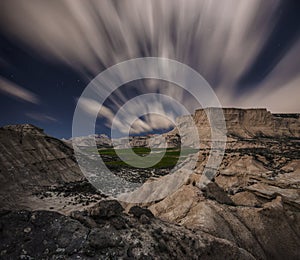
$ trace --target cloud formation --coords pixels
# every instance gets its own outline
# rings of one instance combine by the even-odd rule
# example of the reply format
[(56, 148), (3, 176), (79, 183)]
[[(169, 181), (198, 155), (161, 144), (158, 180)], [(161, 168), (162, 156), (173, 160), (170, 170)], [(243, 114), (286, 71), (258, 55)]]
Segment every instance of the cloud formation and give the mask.
[(119, 108), (117, 115), (109, 108), (104, 105), (99, 104), (96, 100), (81, 97), (77, 105), (90, 116), (97, 115), (99, 118), (106, 119), (106, 126), (110, 128), (113, 126), (113, 129), (117, 131), (117, 135), (120, 133), (126, 134), (129, 129), (131, 134), (138, 134), (144, 132), (150, 132), (159, 129), (168, 129), (172, 127), (178, 116), (184, 113), (183, 109), (175, 103), (171, 103), (171, 99), (149, 95), (140, 96), (143, 98), (134, 98), (130, 100), (123, 106)]
[[(155, 0), (143, 1), (137, 0), (117, 1), (105, 0), (99, 1), (65, 0), (41, 1), (11, 0), (2, 3), (2, 20), (0, 26), (6, 33), (25, 44), (46, 59), (59, 61), (77, 70), (90, 78), (96, 75), (104, 69), (119, 62), (143, 56), (163, 57), (177, 60), (190, 66), (199, 72), (213, 87), (222, 103), (226, 106), (247, 107), (266, 107), (275, 112), (299, 112), (300, 106), (296, 103), (282, 100), (294, 100), (299, 82), (299, 59), (295, 58), (300, 56), (299, 40), (292, 44), (285, 56), (278, 58), (274, 67), (262, 81), (248, 87), (247, 92), (237, 96), (240, 80), (254, 65), (275, 29), (283, 2), (279, 0), (268, 1), (258, 0), (246, 1), (228, 0), (224, 1), (210, 0)], [(144, 93), (151, 92), (161, 93), (177, 97), (183, 105), (194, 106), (188, 110), (196, 109), (197, 104), (186, 100), (185, 92), (166, 83), (164, 88), (148, 79), (142, 86)], [(115, 98), (117, 110), (127, 100), (121, 91)], [(110, 121), (116, 111), (103, 108), (103, 114)], [(86, 105), (87, 109), (95, 109), (97, 101), (87, 101)]]
[[(171, 2), (167, 0), (143, 1), (134, 0), (124, 1), (95, 1), (68, 0), (58, 1), (41, 1), (11, 0), (3, 3), (3, 10), (8, 11), (3, 14), (3, 29), (9, 33), (38, 51), (45, 57), (55, 58), (83, 71), (87, 70), (96, 74), (102, 66), (108, 67), (121, 61), (142, 56), (156, 56), (174, 59), (190, 65), (208, 76), (219, 71), (226, 82), (232, 81), (234, 77), (242, 73), (250, 64), (262, 47), (273, 25), (272, 21), (273, 14), (281, 1), (277, 0), (270, 2), (258, 0), (246, 1), (227, 0), (222, 2), (213, 0), (189, 0), (187, 4), (186, 0), (175, 0)], [(264, 23), (258, 24), (262, 18)]]
[(0, 92), (2, 92), (4, 94), (23, 101), (29, 102), (34, 104), (38, 104), (41, 102), (40, 101), (37, 95), (31, 92), (20, 86), (19, 86), (12, 82), (0, 76)]
[(55, 118), (46, 114), (37, 112), (28, 112), (24, 114), (26, 115), (26, 116), (37, 121), (46, 123), (49, 122), (55, 122), (59, 121)]
[(238, 107), (248, 108), (255, 107), (267, 108), (269, 110), (275, 113), (280, 113), (284, 112), (289, 113), (300, 113), (300, 107), (299, 99), (300, 95), (300, 77), (299, 73), (300, 63), (300, 59), (295, 57), (300, 57), (300, 40), (298, 40), (288, 52), (263, 81), (257, 84), (254, 90), (240, 96), (235, 96), (233, 91), (229, 91), (225, 88), (221, 88), (217, 90), (217, 94), (224, 106), (232, 106), (233, 103)]

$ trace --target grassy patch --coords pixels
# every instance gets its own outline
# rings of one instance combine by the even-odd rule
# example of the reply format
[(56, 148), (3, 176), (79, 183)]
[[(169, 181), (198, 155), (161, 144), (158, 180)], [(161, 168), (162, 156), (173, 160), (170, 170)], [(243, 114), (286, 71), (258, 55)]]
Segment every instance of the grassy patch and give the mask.
[[(128, 168), (134, 168), (130, 165), (131, 162), (134, 163), (136, 159), (129, 152), (130, 149), (118, 149), (118, 153), (124, 157), (126, 157), (126, 160), (129, 164), (122, 161), (118, 156), (113, 148), (107, 149), (99, 149), (99, 153), (108, 167), (115, 168), (121, 167)], [(151, 168), (155, 169), (172, 168), (176, 165), (179, 159), (180, 153), (182, 152), (183, 159), (190, 154), (198, 152), (198, 149), (187, 148), (183, 148), (182, 151), (177, 148), (167, 148), (165, 154), (163, 157), (158, 163), (151, 167)], [(140, 147), (136, 148), (133, 148), (134, 153), (142, 157), (147, 156), (151, 152), (150, 148), (144, 147)], [(155, 148), (152, 157), (153, 160), (157, 161), (164, 149), (159, 148)]]

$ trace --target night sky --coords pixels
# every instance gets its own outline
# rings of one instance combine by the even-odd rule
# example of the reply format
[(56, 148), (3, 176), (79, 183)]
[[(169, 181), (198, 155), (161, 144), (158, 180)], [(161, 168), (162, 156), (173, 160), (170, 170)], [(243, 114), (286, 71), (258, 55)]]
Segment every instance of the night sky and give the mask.
[[(254, 0), (250, 1), (230, 0), (194, 0), (137, 1), (139, 0), (110, 1), (52, 0), (1, 0), (0, 5), (0, 96), (1, 112), (0, 125), (26, 123), (31, 123), (45, 129), (45, 132), (59, 138), (70, 138), (71, 134), (73, 113), (79, 96), (90, 81), (103, 70), (119, 62), (138, 57), (163, 57), (177, 60), (194, 68), (208, 81), (215, 91), (222, 105), (226, 107), (264, 107), (273, 112), (300, 113), (300, 0)], [(153, 91), (157, 93), (169, 93), (179, 87), (159, 81), (149, 83), (145, 80), (123, 86), (106, 104), (113, 113), (127, 100), (137, 95)], [(107, 120), (105, 116), (98, 119), (96, 132), (108, 133)], [(181, 102), (191, 104), (189, 95), (183, 93)], [(169, 91), (162, 90), (161, 86), (168, 84)]]

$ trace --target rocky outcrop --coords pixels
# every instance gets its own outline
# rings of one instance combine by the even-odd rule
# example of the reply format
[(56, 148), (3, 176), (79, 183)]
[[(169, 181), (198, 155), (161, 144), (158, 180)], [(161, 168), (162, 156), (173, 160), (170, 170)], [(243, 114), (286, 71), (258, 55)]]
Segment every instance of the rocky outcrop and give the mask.
[[(155, 216), (165, 221), (177, 224), (199, 232), (205, 232), (219, 238), (228, 240), (249, 252), (257, 259), (298, 259), (300, 255), (300, 163), (299, 116), (295, 114), (291, 115), (273, 115), (264, 109), (253, 110), (225, 109), (224, 113), (227, 127), (227, 135), (228, 139), (224, 156), (216, 175), (208, 185), (204, 187), (198, 186), (201, 175), (207, 163), (210, 151), (210, 129), (205, 112), (201, 110), (196, 111), (194, 117), (202, 142), (196, 161), (196, 167), (183, 167), (188, 163), (187, 161), (173, 173), (156, 180), (149, 180), (134, 193), (119, 198), (138, 203), (138, 199), (147, 203), (148, 207)], [(189, 117), (182, 117), (177, 120), (183, 131), (182, 141), (193, 145), (195, 132)], [(174, 190), (174, 179), (181, 180)], [(170, 134), (176, 134), (178, 129), (174, 129)], [(166, 180), (173, 175), (173, 181)], [(168, 193), (169, 189), (175, 191)]]
[(170, 133), (166, 133), (161, 135), (156, 134), (143, 136), (132, 136), (127, 139), (127, 138), (114, 139), (114, 147), (118, 149), (128, 148), (135, 147), (141, 147), (162, 148), (176, 148), (181, 146), (181, 140), (179, 134), (173, 134), (171, 131)]
[[(195, 169), (190, 169), (190, 178), (176, 191), (160, 201), (149, 206), (154, 215), (166, 221), (178, 224), (194, 230), (201, 230), (220, 238), (228, 240), (251, 253), (256, 259), (298, 259), (300, 255), (300, 200), (300, 164), (299, 117), (295, 115), (284, 116), (273, 115), (265, 110), (251, 110), (225, 109), (224, 113), (228, 130), (228, 141), (223, 160), (212, 182), (202, 189), (197, 186), (208, 159), (209, 147), (202, 147), (198, 154), (198, 160)], [(203, 111), (196, 111), (198, 129), (204, 136), (207, 132)], [(276, 131), (278, 124), (280, 129)]]
[(26, 124), (24, 125), (11, 125), (0, 128), (0, 182), (1, 204), (15, 204), (14, 200), (18, 197), (25, 197), (27, 193), (33, 193), (42, 190), (44, 186), (57, 185), (61, 185), (65, 183), (82, 180), (83, 177), (77, 164), (71, 148), (63, 142), (57, 139), (44, 134), (43, 130), (32, 125)]
[(221, 239), (202, 232), (194, 232), (186, 228), (167, 223), (153, 217), (149, 218), (143, 212), (140, 216), (124, 214), (120, 204), (115, 201), (104, 201), (96, 206), (92, 213), (86, 212), (73, 212), (70, 217), (55, 212), (43, 211), (8, 211), (0, 213), (0, 253), (1, 259), (128, 259), (225, 259), (255, 259), (250, 253), (225, 239)]
[(70, 139), (63, 139), (61, 140), (72, 146), (73, 141), (77, 146), (84, 147), (90, 147), (94, 145), (95, 144), (100, 148), (107, 148), (112, 147), (112, 143), (110, 138), (107, 135), (103, 134), (93, 134), (95, 135), (82, 136), (78, 137), (74, 137)]
[[(265, 109), (258, 108), (252, 109), (224, 108), (222, 108), (226, 124), (227, 132), (228, 136), (232, 137), (245, 138), (257, 138), (261, 137), (278, 138), (300, 138), (300, 118), (299, 114), (290, 114), (283, 116), (286, 114), (273, 114)], [(207, 109), (202, 109), (196, 110), (194, 115), (194, 119), (198, 127), (201, 128), (208, 123), (206, 119), (206, 115), (205, 111), (210, 112), (218, 108), (209, 108)]]
[[(160, 202), (153, 204), (150, 208), (154, 215), (165, 221), (179, 224), (190, 229), (203, 231), (217, 237), (231, 241), (235, 245), (248, 251), (257, 259), (297, 259), (300, 255), (299, 229), (300, 211), (294, 208), (290, 207), (289, 203), (278, 192), (285, 193), (274, 188), (250, 186), (248, 192), (241, 191), (232, 196), (221, 191), (221, 187), (211, 189), (208, 185), (208, 191), (200, 192), (196, 186), (192, 186), (192, 182), (184, 185), (174, 193)], [(298, 199), (300, 194), (290, 193), (294, 195), (294, 201)], [(253, 193), (249, 190), (256, 190)]]
[[(199, 153), (190, 156), (170, 174), (146, 181), (141, 187), (130, 195), (119, 196), (123, 205), (116, 201), (106, 200), (89, 186), (80, 182), (68, 182), (81, 177), (77, 172), (71, 149), (60, 141), (45, 135), (42, 130), (32, 126), (11, 126), (0, 129), (1, 145), (1, 180), (3, 190), (15, 190), (25, 191), (33, 182), (38, 187), (45, 187), (50, 184), (47, 191), (35, 193), (42, 203), (33, 209), (47, 209), (59, 200), (62, 204), (51, 209), (65, 213), (67, 215), (46, 211), (12, 211), (15, 204), (10, 204), (10, 210), (0, 212), (0, 258), (6, 259), (23, 258), (63, 258), (102, 259), (106, 258), (195, 259), (300, 259), (300, 162), (299, 115), (272, 114), (264, 109), (223, 109), (227, 128), (227, 140), (225, 154), (216, 175), (205, 188), (198, 185), (210, 153), (210, 129), (204, 110), (196, 110), (194, 117), (198, 131), (202, 137)], [(182, 117), (177, 120), (184, 131), (180, 140), (193, 146), (195, 134), (188, 117)], [(166, 134), (174, 145), (178, 137), (177, 128)], [(146, 139), (159, 145), (162, 136)], [(3, 192), (1, 199), (6, 202), (10, 199)], [(30, 177), (24, 173), (24, 169), (32, 169)], [(135, 145), (145, 145), (140, 139), (136, 139)], [(44, 172), (40, 165), (51, 168)], [(61, 165), (61, 158), (69, 163)]]
[[(273, 114), (265, 109), (249, 109), (227, 108), (222, 109), (226, 125), (227, 134), (229, 141), (245, 139), (267, 138), (298, 139), (300, 138), (300, 114)], [(181, 137), (188, 145), (195, 146), (194, 142), (197, 138), (193, 125), (193, 121), (195, 122), (198, 132), (201, 141), (209, 141), (211, 136), (211, 129), (207, 114), (215, 115), (213, 114), (221, 108), (208, 108), (204, 109), (197, 109), (192, 117), (193, 120), (189, 119), (189, 116), (185, 116), (177, 118), (176, 124), (181, 131), (182, 132)], [(178, 131), (173, 132), (177, 133)]]

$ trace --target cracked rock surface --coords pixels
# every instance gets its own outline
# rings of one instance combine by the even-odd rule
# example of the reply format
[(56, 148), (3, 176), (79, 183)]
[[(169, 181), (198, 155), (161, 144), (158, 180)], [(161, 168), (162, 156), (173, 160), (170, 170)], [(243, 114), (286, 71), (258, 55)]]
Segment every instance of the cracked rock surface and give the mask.
[(225, 259), (254, 259), (250, 253), (225, 239), (218, 238), (203, 232), (195, 232), (180, 226), (167, 223), (154, 217), (148, 218), (148, 222), (144, 223), (142, 218), (147, 215), (147, 209), (141, 210), (141, 217), (125, 214), (121, 205), (116, 201), (103, 201), (88, 212), (75, 212), (69, 216), (65, 216), (56, 212), (42, 211), (2, 211), (0, 218), (1, 227), (0, 238), (0, 253), (1, 259), (171, 259)]

